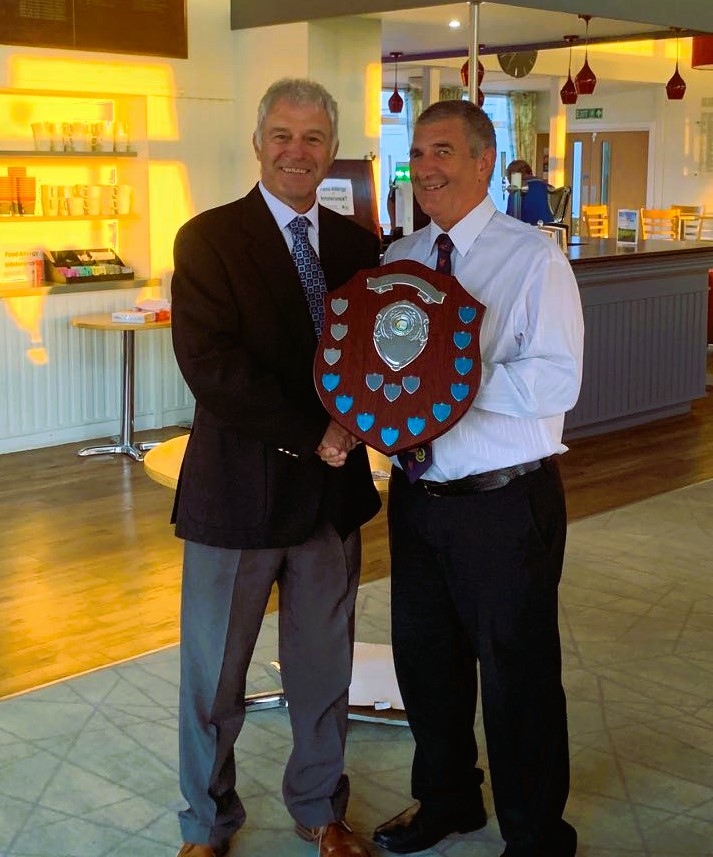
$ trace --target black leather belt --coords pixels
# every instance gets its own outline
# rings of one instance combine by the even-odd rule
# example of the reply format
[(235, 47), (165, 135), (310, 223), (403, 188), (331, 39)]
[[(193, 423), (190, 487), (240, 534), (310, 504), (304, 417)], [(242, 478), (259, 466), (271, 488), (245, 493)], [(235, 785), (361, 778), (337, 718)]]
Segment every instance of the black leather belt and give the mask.
[[(506, 467), (450, 481), (442, 482), (419, 479), (412, 483), (408, 483), (411, 487), (436, 497), (445, 497), (460, 496), (493, 490), (503, 487), (516, 478), (523, 475), (540, 469), (551, 457)], [(404, 482), (408, 481), (404, 474)]]

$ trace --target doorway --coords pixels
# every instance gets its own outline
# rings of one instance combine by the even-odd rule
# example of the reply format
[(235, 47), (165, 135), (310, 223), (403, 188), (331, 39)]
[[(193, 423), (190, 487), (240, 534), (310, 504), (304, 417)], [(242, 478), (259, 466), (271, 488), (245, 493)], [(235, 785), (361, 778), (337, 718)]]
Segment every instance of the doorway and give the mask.
[(581, 206), (589, 204), (607, 204), (609, 209), (610, 230), (615, 224), (618, 209), (638, 209), (646, 206), (649, 138), (649, 131), (597, 131), (582, 133), (570, 133), (566, 134), (565, 183), (572, 187), (570, 214), (572, 235), (580, 235), (583, 231), (581, 224)]

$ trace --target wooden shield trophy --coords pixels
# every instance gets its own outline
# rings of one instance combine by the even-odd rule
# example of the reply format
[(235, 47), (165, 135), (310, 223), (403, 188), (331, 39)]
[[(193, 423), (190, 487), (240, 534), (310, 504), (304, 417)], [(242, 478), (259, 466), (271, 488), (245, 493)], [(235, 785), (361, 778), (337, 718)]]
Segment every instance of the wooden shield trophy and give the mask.
[(466, 292), (453, 275), (443, 274), (414, 261), (403, 260), (377, 268), (359, 271), (349, 282), (325, 296), (325, 321), (313, 368), (317, 394), (334, 420), (372, 447), (390, 456), (438, 437), (464, 415), (476, 394), (481, 380), (480, 333), (485, 307)]

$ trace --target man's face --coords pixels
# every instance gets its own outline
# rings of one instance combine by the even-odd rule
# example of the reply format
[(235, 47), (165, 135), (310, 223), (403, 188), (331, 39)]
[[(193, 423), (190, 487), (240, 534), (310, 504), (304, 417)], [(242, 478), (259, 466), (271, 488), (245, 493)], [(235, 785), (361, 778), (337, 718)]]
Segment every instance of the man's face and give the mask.
[(486, 149), (480, 157), (473, 157), (466, 137), (463, 119), (455, 117), (416, 125), (410, 155), (410, 174), (416, 199), (424, 212), (443, 230), (447, 231), (485, 198), (495, 158), (494, 149)]
[(304, 213), (314, 204), (317, 188), (326, 175), (336, 153), (329, 118), (325, 110), (313, 104), (295, 104), (280, 98), (266, 116), (262, 131), (261, 146), (253, 136), (254, 149), (261, 166), (261, 179), (267, 190), (297, 212)]

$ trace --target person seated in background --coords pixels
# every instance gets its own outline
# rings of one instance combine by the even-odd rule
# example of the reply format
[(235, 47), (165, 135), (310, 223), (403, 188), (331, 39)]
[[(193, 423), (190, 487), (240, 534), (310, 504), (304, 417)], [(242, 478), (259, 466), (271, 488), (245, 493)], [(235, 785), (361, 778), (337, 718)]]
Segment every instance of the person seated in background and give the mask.
[[(506, 213), (534, 226), (539, 222), (551, 224), (554, 220), (554, 215), (550, 207), (548, 197), (548, 183), (543, 179), (534, 176), (531, 166), (527, 161), (518, 159), (511, 162), (506, 169), (508, 185), (511, 190), (508, 199)], [(513, 182), (513, 176), (520, 175), (520, 181)], [(516, 188), (521, 186), (523, 190), (513, 189), (513, 184)], [(519, 214), (517, 212), (519, 197)]]

